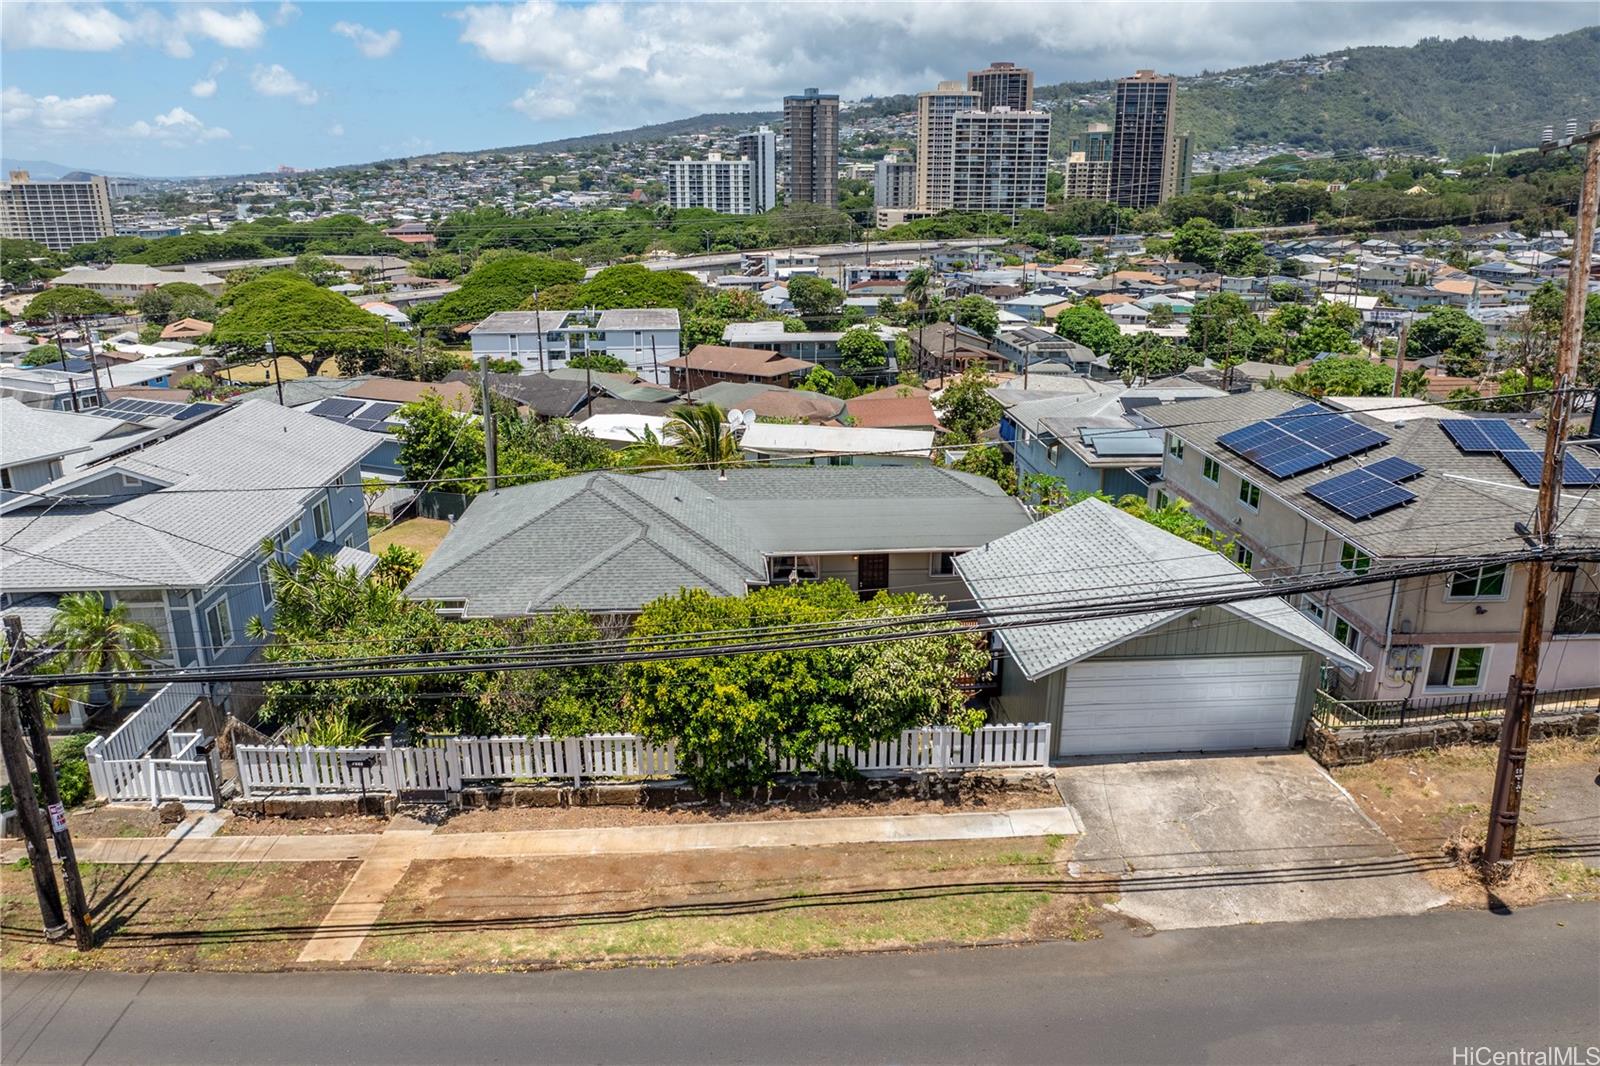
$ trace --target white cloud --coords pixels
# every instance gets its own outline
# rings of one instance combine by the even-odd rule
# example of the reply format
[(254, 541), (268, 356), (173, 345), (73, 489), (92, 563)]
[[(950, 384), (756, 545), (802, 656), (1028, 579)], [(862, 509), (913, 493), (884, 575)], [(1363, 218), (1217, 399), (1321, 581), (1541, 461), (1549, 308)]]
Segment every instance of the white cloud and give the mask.
[(342, 137), (345, 133), (345, 127), (340, 123), (334, 123), (327, 128), (327, 134), (334, 137)]
[(1091, 4), (1020, 3), (980, 0), (959, 4), (817, 2), (798, 4), (706, 4), (674, 0), (599, 0), (583, 4), (526, 0), (517, 4), (471, 4), (452, 13), (461, 23), (460, 39), (489, 61), (527, 68), (531, 84), (510, 105), (535, 120), (583, 115), (599, 128), (627, 126), (705, 111), (775, 109), (783, 96), (813, 85), (847, 98), (919, 91), (998, 59), (1031, 66), (1041, 84), (1108, 77), (1145, 67), (1192, 74), (1366, 43), (1409, 44), (1424, 36), (1536, 36), (1573, 29), (1593, 21), (1593, 5), (1528, 2), (1511, 5), (1416, 2), (1405, 6), (1365, 3), (1104, 2)]
[(132, 124), (125, 132), (136, 138), (158, 140), (172, 147), (230, 138), (232, 134), (224, 128), (207, 126), (196, 116), (182, 107), (175, 106), (166, 113), (158, 115), (149, 123), (141, 120)]
[(276, 97), (289, 97), (304, 105), (314, 104), (319, 98), (318, 91), (297, 77), (279, 63), (268, 66), (257, 65), (251, 73), (250, 80), (252, 86), (260, 95)]
[(123, 15), (104, 5), (61, 2), (9, 2), (0, 5), (0, 35), (7, 49), (45, 49), (105, 53), (137, 44), (161, 49), (172, 57), (185, 58), (194, 54), (190, 38), (201, 38), (229, 48), (246, 49), (258, 47), (265, 39), (266, 25), (255, 11), (242, 5), (225, 10), (202, 6), (174, 5), (168, 15), (147, 7), (128, 8)]
[(284, 0), (279, 5), (272, 18), (273, 25), (281, 27), (287, 25), (299, 17), (301, 10), (298, 5), (288, 0)]
[(385, 58), (398, 47), (401, 41), (401, 32), (393, 28), (381, 32), (353, 22), (341, 21), (333, 25), (332, 32), (345, 37), (354, 42), (361, 53), (369, 59)]
[(190, 91), (193, 96), (204, 99), (214, 96), (218, 87), (217, 77), (227, 68), (228, 64), (226, 60), (217, 60), (210, 65), (205, 76), (191, 85)]
[(16, 87), (9, 87), (0, 92), (0, 122), (12, 127), (54, 131), (83, 131), (96, 127), (102, 116), (116, 104), (116, 98), (108, 94), (92, 94), (65, 98), (54, 95), (36, 97)]

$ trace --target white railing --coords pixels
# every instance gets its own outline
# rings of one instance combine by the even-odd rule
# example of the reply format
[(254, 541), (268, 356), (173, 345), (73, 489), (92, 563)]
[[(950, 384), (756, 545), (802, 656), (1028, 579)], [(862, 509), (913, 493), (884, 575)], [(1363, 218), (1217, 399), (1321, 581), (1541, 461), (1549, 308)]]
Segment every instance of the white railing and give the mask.
[(105, 738), (104, 755), (112, 759), (137, 759), (150, 749), (183, 715), (204, 693), (204, 686), (194, 683), (175, 682), (164, 686)]
[[(331, 793), (425, 791), (459, 791), (464, 780), (557, 779), (580, 784), (586, 779), (617, 779), (672, 776), (679, 772), (675, 744), (657, 745), (635, 734), (597, 734), (566, 738), (500, 736), (447, 738), (434, 745), (396, 747), (386, 738), (381, 745), (340, 748), (301, 746), (238, 746), (235, 752), (242, 794), (247, 798), (273, 792)], [(906, 730), (898, 738), (861, 746), (820, 745), (815, 764), (827, 768), (843, 763), (863, 772), (967, 769), (1049, 765), (1049, 727), (1047, 723), (988, 725), (968, 735), (952, 727), (928, 727)], [(774, 759), (780, 772), (801, 770), (800, 759)]]
[(97, 737), (85, 747), (84, 753), (96, 797), (110, 803), (148, 803), (154, 806), (169, 800), (211, 804), (214, 799), (212, 783), (215, 774), (214, 753), (202, 754), (198, 750), (205, 734), (168, 732), (171, 756), (162, 760), (150, 757), (114, 758), (107, 753), (106, 738)]

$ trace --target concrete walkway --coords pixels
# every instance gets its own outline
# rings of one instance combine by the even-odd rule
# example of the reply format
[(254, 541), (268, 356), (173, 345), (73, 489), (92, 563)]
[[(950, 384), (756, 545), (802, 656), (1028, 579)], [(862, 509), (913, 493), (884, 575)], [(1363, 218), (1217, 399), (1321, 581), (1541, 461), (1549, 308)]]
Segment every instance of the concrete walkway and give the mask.
[(715, 849), (1018, 838), (1081, 832), (1081, 823), (1069, 806), (999, 812), (805, 819), (603, 828), (448, 834), (409, 833), (308, 836), (226, 836), (172, 840), (164, 838), (88, 838), (76, 841), (79, 859), (105, 864), (363, 861), (378, 853), (411, 861), (484, 858), (550, 858), (593, 855), (652, 854)]

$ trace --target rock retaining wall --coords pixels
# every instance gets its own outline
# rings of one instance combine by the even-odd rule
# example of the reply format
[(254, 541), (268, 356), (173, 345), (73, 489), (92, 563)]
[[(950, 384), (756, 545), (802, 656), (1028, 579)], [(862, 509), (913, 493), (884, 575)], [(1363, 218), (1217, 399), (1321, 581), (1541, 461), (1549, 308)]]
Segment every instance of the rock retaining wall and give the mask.
[[(1498, 742), (1501, 719), (1497, 717), (1462, 721), (1450, 721), (1384, 729), (1330, 728), (1314, 721), (1308, 725), (1305, 740), (1307, 752), (1325, 767), (1331, 768), (1368, 762), (1384, 757), (1463, 744), (1492, 744)], [(1589, 711), (1537, 717), (1532, 722), (1530, 738), (1535, 740), (1564, 736), (1588, 736), (1600, 733), (1600, 713)]]

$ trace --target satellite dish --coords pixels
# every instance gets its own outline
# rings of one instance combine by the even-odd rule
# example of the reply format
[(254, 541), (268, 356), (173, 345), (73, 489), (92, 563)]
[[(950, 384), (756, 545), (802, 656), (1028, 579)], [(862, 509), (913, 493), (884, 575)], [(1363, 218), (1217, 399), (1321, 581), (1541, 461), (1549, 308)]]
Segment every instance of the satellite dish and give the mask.
[(727, 420), (730, 429), (737, 429), (743, 425), (743, 415), (738, 409), (728, 411)]
[(743, 419), (746, 425), (752, 425), (756, 424), (757, 420), (756, 412), (752, 409), (745, 409), (742, 414)]

